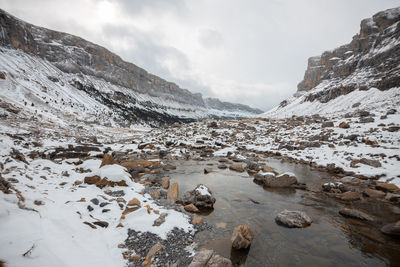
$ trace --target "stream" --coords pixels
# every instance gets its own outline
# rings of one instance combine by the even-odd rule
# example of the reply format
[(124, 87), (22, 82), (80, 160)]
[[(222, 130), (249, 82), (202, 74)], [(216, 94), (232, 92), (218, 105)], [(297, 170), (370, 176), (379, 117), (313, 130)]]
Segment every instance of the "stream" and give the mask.
[[(204, 161), (180, 161), (176, 169), (170, 172), (171, 182), (178, 182), (180, 195), (195, 188), (198, 184), (202, 183), (208, 186), (216, 199), (213, 212), (199, 213), (209, 225), (213, 226), (212, 230), (208, 230), (197, 233), (195, 239), (199, 246), (215, 250), (219, 254), (230, 259), (235, 266), (336, 266), (340, 265), (353, 266), (375, 266), (396, 265), (400, 264), (400, 249), (399, 240), (381, 234), (379, 230), (384, 223), (392, 222), (400, 219), (400, 210), (397, 206), (378, 200), (365, 199), (348, 203), (339, 201), (320, 192), (321, 184), (333, 179), (330, 174), (312, 169), (306, 165), (282, 162), (276, 159), (267, 159), (266, 164), (279, 172), (289, 171), (295, 174), (299, 182), (307, 183), (308, 191), (290, 188), (275, 189), (265, 188), (253, 182), (253, 178), (245, 172), (241, 173), (235, 172), (228, 169), (222, 170), (217, 168), (218, 162), (214, 160)], [(313, 220), (311, 226), (301, 229), (287, 228), (276, 224), (275, 219), (276, 215), (285, 209), (305, 211)], [(230, 238), (235, 227), (242, 224), (246, 224), (251, 228), (255, 236), (251, 246), (247, 251), (231, 249)], [(377, 222), (371, 223), (359, 221), (342, 217), (338, 212), (343, 207), (350, 207), (359, 209), (377, 218)], [(205, 167), (214, 169), (212, 173), (204, 174)]]

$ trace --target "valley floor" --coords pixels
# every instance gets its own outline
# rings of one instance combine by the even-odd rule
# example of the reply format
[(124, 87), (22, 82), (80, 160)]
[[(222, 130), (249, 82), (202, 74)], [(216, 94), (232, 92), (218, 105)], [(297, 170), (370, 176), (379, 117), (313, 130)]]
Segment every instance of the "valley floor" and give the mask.
[[(262, 118), (242, 120), (205, 121), (187, 124), (174, 124), (166, 127), (129, 129), (102, 126), (71, 119), (60, 122), (41, 119), (3, 102), (2, 107), (3, 111), (0, 123), (0, 166), (1, 170), (0, 201), (0, 259), (12, 266), (115, 266), (151, 264), (175, 263), (179, 266), (187, 266), (195, 253), (196, 244), (193, 240), (196, 232), (207, 230), (207, 222), (199, 223), (199, 217), (184, 210), (182, 206), (172, 204), (182, 193), (169, 184), (168, 174), (183, 160), (203, 161), (208, 160), (221, 161), (218, 168), (230, 168), (252, 178), (255, 174), (264, 175), (269, 171), (264, 161), (269, 158), (306, 165), (329, 174), (329, 182), (343, 182), (351, 180), (356, 186), (345, 190), (359, 193), (359, 199), (369, 198), (367, 189), (383, 192), (378, 200), (398, 208), (400, 197), (398, 190), (386, 183), (400, 186), (400, 113), (392, 107), (388, 107), (379, 114), (372, 114), (363, 110), (358, 110), (344, 116), (336, 117), (306, 116), (277, 119)], [(296, 189), (314, 193), (323, 193), (340, 199), (344, 193), (322, 187), (312, 188), (306, 183), (297, 185)], [(381, 182), (386, 186), (384, 191), (375, 190)], [(152, 258), (149, 252), (152, 248), (155, 252)]]

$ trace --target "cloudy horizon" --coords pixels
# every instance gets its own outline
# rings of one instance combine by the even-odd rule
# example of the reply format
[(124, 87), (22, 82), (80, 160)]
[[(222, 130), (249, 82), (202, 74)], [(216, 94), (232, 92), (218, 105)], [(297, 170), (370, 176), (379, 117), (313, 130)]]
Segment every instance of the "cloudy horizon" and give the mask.
[(196, 93), (202, 93), (204, 97), (216, 97), (223, 101), (240, 103), (267, 110), (296, 92), (298, 84), (302, 79), (307, 66), (307, 58), (350, 42), (353, 36), (358, 33), (361, 20), (369, 17), (382, 10), (395, 7), (397, 1), (389, 0), (383, 2), (378, 0), (362, 1), (323, 1), (311, 0), (293, 1), (285, 0), (265, 1), (259, 0), (245, 1), (215, 1), (155, 0), (151, 1), (105, 0), (62, 1), (40, 0), (34, 1), (12, 0), (0, 0), (0, 8), (32, 24), (76, 35), (107, 48), (127, 61), (131, 62), (162, 78), (176, 83), (181, 87)]

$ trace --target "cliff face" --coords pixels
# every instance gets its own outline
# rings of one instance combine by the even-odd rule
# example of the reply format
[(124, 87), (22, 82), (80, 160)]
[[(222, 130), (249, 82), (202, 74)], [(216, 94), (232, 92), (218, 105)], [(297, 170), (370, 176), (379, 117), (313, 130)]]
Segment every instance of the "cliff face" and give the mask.
[(205, 98), (204, 100), (207, 107), (213, 109), (224, 111), (224, 110), (233, 112), (238, 111), (245, 111), (249, 113), (259, 114), (263, 112), (262, 110), (254, 108), (241, 104), (226, 102), (220, 101), (219, 99), (215, 98)]
[(365, 90), (373, 87), (384, 90), (400, 86), (400, 8), (395, 8), (377, 13), (371, 18), (365, 19), (361, 21), (360, 32), (354, 36), (351, 42), (333, 50), (324, 52), (321, 56), (311, 57), (308, 61), (308, 67), (305, 73), (304, 78), (298, 85), (298, 92), (310, 91), (312, 89), (320, 89), (324, 91), (311, 94), (308, 100), (312, 101), (316, 99), (322, 102), (326, 102), (340, 95), (346, 94), (356, 89)]
[[(225, 110), (210, 111), (201, 94), (191, 92), (161, 78), (149, 73), (145, 70), (131, 63), (122, 60), (119, 56), (100, 46), (87, 41), (79, 37), (64, 33), (50, 30), (27, 23), (16, 18), (0, 9), (0, 46), (6, 49), (14, 49), (25, 52), (29, 56), (39, 57), (57, 68), (64, 74), (68, 76), (66, 82), (94, 97), (103, 104), (107, 105), (112, 109), (117, 109), (125, 119), (134, 118), (135, 123), (143, 117), (147, 122), (153, 119), (158, 123), (168, 123), (176, 121), (190, 121), (196, 119), (227, 117), (244, 117), (254, 115), (259, 111), (240, 104), (235, 111)], [(98, 81), (105, 81), (115, 86), (116, 92), (107, 92), (106, 86)], [(115, 99), (123, 99), (123, 102), (111, 103)], [(118, 94), (118, 98), (109, 97)], [(133, 112), (131, 105), (136, 106)], [(128, 110), (130, 115), (123, 114)], [(33, 57), (30, 61), (36, 61)], [(3, 57), (7, 57), (4, 52)], [(99, 98), (99, 94), (104, 96)]]

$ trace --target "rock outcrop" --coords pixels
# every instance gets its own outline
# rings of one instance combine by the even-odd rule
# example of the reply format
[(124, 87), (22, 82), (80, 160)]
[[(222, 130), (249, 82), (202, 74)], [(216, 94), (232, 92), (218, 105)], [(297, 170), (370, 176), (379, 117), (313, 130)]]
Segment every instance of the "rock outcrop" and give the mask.
[(366, 90), (373, 87), (384, 90), (400, 86), (400, 75), (398, 63), (400, 59), (400, 8), (395, 8), (377, 13), (372, 18), (368, 18), (361, 21), (360, 32), (354, 36), (352, 41), (348, 44), (339, 47), (333, 50), (324, 52), (321, 56), (310, 57), (308, 61), (308, 66), (303, 79), (298, 85), (298, 91), (308, 91), (316, 87), (324, 88), (324, 90), (308, 95), (307, 100), (312, 101), (317, 100), (324, 103), (340, 95), (343, 95), (357, 89)]

